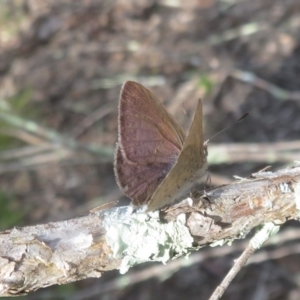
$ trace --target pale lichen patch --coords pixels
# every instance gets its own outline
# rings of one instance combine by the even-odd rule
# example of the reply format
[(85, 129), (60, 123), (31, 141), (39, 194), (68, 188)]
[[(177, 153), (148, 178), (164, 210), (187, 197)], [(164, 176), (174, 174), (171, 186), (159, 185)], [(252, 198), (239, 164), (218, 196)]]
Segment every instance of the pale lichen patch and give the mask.
[(165, 223), (161, 223), (157, 214), (151, 214), (151, 217), (144, 213), (136, 213), (130, 214), (123, 208), (117, 208), (113, 218), (105, 219), (104, 224), (106, 231), (106, 239), (113, 252), (114, 258), (121, 259), (120, 273), (125, 273), (131, 266), (148, 261), (156, 261), (164, 263), (179, 256), (187, 255), (192, 247), (193, 239), (183, 221), (181, 217), (173, 222)]

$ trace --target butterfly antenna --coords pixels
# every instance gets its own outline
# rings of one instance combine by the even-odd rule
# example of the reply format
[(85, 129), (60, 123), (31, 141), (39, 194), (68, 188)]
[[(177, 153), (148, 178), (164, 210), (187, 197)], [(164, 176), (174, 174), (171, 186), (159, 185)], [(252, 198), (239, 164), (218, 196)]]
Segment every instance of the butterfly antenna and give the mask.
[(235, 125), (245, 118), (250, 114), (248, 113), (246, 113), (236, 121), (223, 129), (215, 134), (206, 141), (205, 140), (205, 144), (206, 144), (211, 140), (223, 132), (227, 130)]

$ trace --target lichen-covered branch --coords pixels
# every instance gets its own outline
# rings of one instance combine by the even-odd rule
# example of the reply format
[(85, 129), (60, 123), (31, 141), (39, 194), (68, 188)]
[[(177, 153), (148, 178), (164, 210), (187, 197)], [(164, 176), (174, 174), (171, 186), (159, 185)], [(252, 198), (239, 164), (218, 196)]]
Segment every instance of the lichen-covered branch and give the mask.
[(0, 296), (22, 295), (53, 284), (62, 284), (90, 277), (100, 277), (103, 272), (118, 268), (123, 274), (133, 265), (147, 261), (160, 261), (164, 263), (179, 256), (186, 255), (200, 247), (221, 245), (238, 238), (242, 238), (253, 228), (267, 222), (284, 223), (287, 219), (299, 219), (300, 197), (300, 166), (293, 168), (279, 171), (275, 173), (267, 172), (256, 173), (251, 179), (240, 179), (230, 185), (223, 186), (206, 192), (205, 196), (191, 206), (188, 200), (163, 211), (146, 214), (133, 211), (131, 207), (123, 207), (94, 211), (86, 216), (66, 221), (13, 229), (0, 233)]

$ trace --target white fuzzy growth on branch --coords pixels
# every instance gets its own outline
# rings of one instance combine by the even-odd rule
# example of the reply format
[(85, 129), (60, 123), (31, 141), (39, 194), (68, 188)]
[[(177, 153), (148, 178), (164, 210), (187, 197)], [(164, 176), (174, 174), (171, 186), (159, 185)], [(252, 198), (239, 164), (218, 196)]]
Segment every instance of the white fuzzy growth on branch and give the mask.
[(192, 248), (193, 239), (185, 223), (185, 215), (183, 214), (177, 217), (175, 221), (163, 224), (160, 222), (158, 212), (151, 213), (150, 216), (144, 213), (133, 213), (130, 207), (112, 209), (115, 211), (104, 215), (103, 225), (107, 232), (105, 236), (108, 244), (111, 248), (115, 259), (121, 259), (120, 272), (122, 274), (126, 273), (131, 266), (149, 261), (155, 261), (165, 263), (171, 259), (189, 254), (188, 248)]

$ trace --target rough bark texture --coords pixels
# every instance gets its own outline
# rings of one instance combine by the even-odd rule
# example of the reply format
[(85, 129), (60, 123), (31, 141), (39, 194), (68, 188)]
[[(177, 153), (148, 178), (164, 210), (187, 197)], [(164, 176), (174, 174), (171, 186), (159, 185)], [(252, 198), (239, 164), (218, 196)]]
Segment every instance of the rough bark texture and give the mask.
[(130, 207), (113, 208), (105, 210), (94, 211), (83, 217), (67, 221), (46, 224), (21, 228), (16, 228), (0, 233), (0, 296), (22, 295), (53, 284), (62, 284), (90, 277), (100, 277), (103, 272), (114, 269), (119, 269), (124, 272), (132, 266), (138, 263), (155, 260), (165, 262), (205, 246), (221, 245), (237, 238), (242, 238), (253, 228), (267, 222), (284, 223), (287, 219), (299, 219), (300, 195), (300, 166), (293, 168), (279, 171), (275, 173), (267, 172), (257, 173), (250, 179), (241, 179), (230, 185), (223, 186), (207, 192), (203, 198), (192, 206), (184, 202), (158, 213), (148, 215), (141, 213), (134, 213)]

